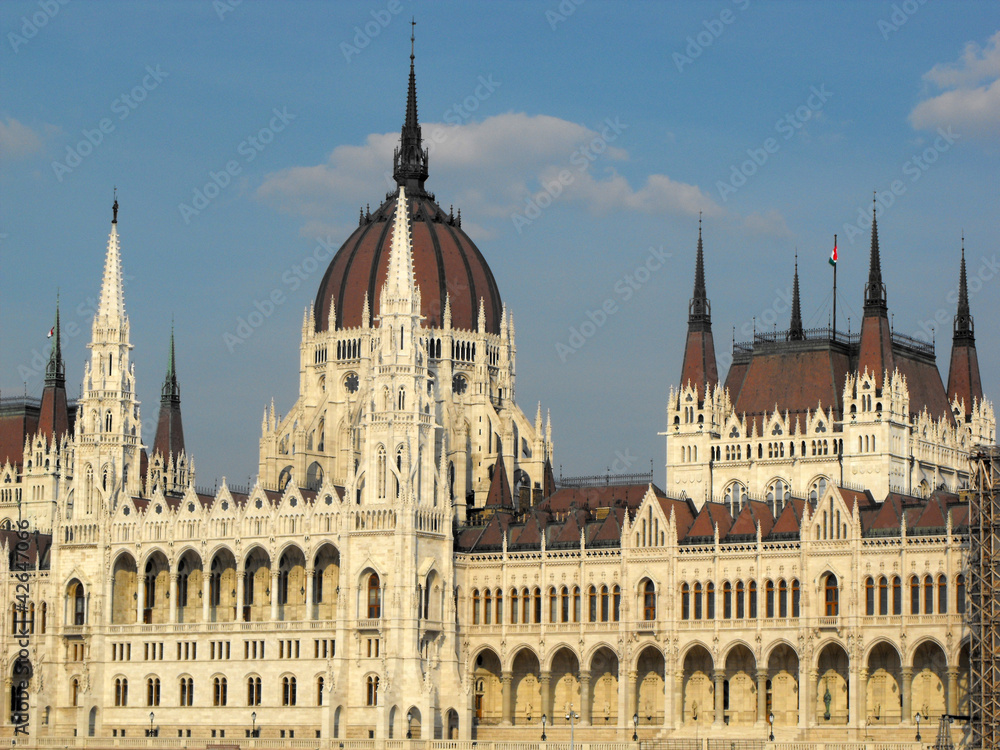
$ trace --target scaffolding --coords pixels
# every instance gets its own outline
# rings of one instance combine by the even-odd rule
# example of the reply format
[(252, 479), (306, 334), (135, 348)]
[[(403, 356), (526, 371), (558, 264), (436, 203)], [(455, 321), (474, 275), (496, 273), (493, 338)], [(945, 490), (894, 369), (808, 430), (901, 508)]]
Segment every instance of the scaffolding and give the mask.
[(970, 456), (973, 472), (973, 485), (969, 503), (970, 542), (969, 563), (969, 621), (971, 636), (970, 664), (971, 668), (970, 699), (972, 737), (970, 747), (986, 750), (1000, 750), (1000, 448), (991, 446), (978, 448)]

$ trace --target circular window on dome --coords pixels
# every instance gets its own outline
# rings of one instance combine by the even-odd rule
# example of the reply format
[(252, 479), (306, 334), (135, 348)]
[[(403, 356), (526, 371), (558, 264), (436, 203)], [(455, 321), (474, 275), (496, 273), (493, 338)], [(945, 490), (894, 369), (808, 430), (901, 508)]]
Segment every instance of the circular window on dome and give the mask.
[(359, 388), (359, 379), (357, 373), (351, 372), (346, 375), (344, 381), (344, 385), (348, 392), (353, 394), (357, 392)]
[(467, 389), (467, 380), (462, 374), (456, 374), (453, 378), (453, 392), (457, 395), (463, 395)]

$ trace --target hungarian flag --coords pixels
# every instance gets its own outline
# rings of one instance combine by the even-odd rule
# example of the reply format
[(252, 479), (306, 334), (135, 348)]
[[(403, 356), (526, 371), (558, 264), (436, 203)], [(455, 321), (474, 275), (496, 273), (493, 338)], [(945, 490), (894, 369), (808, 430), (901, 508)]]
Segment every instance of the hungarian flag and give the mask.
[(830, 257), (828, 261), (830, 265), (835, 267), (837, 263), (838, 259), (838, 254), (836, 240), (835, 238), (835, 244)]
[(47, 335), (48, 338), (51, 338), (54, 334), (54, 325), (50, 330)]

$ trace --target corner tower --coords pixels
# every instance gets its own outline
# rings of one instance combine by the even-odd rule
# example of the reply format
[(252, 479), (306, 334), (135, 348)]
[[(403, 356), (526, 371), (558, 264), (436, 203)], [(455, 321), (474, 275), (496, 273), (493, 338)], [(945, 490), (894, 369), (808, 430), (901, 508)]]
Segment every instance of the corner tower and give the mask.
[(706, 384), (713, 388), (718, 385), (718, 376), (711, 322), (711, 306), (707, 294), (705, 276), (701, 218), (699, 216), (699, 229), (697, 245), (694, 289), (689, 304), (688, 328), (680, 384), (681, 388), (689, 385), (697, 390), (699, 399), (704, 399)]
[(953, 402), (957, 400), (964, 404), (964, 417), (967, 422), (973, 411), (973, 405), (983, 401), (982, 387), (975, 342), (973, 318), (970, 311), (963, 235), (961, 254), (958, 303), (953, 330), (953, 339), (947, 390), (949, 400)]

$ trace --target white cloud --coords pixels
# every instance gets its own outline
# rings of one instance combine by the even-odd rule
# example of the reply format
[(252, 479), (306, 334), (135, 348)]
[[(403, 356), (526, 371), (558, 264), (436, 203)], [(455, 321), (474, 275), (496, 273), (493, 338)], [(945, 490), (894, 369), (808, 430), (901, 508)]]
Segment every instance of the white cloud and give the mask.
[(5, 121), (0, 119), (0, 158), (7, 159), (14, 159), (26, 157), (42, 149), (43, 144), (42, 138), (29, 127), (12, 118), (8, 117)]
[[(711, 216), (723, 216), (726, 212), (698, 186), (681, 182), (663, 174), (651, 174), (636, 188), (612, 166), (629, 160), (629, 153), (614, 143), (629, 126), (610, 119), (593, 129), (552, 116), (507, 113), (460, 125), (422, 123), (423, 144), (430, 150), (429, 187), (445, 186), (450, 200), (463, 207), (463, 213), (481, 223), (466, 229), (479, 235), (492, 234), (499, 224), (508, 223), (513, 212), (524, 211), (526, 200), (543, 192), (561, 174), (571, 176), (553, 203), (557, 205), (577, 205), (596, 215), (617, 211), (696, 216), (700, 210)], [(308, 218), (311, 222), (338, 223), (344, 220), (337, 217), (347, 200), (356, 206), (382, 197), (372, 185), (384, 185), (387, 191), (396, 188), (391, 179), (392, 157), (399, 133), (370, 134), (362, 145), (337, 146), (323, 164), (291, 168), (266, 176), (256, 196), (286, 212)]]
[(961, 135), (992, 137), (1000, 136), (1000, 30), (990, 38), (985, 48), (973, 42), (967, 44), (960, 58), (956, 62), (936, 64), (923, 78), (940, 89), (940, 93), (919, 103), (910, 114), (911, 125), (917, 129), (931, 129), (951, 126)]

